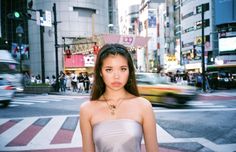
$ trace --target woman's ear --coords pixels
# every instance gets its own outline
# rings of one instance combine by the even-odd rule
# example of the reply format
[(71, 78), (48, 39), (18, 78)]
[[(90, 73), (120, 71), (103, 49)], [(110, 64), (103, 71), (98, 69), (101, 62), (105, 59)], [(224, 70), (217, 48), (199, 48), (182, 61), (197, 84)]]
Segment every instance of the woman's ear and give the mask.
[(102, 76), (102, 74), (100, 73), (101, 78)]

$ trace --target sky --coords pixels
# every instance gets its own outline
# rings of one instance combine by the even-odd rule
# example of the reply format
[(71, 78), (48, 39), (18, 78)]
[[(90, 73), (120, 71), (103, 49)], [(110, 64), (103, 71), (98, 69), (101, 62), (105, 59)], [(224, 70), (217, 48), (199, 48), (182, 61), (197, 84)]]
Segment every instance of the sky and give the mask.
[(128, 6), (135, 4), (140, 4), (141, 0), (118, 0), (118, 10), (120, 14), (123, 10), (124, 11), (127, 7), (128, 9)]

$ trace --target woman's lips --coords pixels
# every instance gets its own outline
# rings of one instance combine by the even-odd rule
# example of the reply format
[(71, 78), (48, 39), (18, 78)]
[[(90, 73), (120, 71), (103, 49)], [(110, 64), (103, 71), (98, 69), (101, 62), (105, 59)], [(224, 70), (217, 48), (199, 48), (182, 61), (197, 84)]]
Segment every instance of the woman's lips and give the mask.
[(112, 82), (111, 85), (117, 87), (117, 86), (121, 86), (123, 84), (120, 82)]

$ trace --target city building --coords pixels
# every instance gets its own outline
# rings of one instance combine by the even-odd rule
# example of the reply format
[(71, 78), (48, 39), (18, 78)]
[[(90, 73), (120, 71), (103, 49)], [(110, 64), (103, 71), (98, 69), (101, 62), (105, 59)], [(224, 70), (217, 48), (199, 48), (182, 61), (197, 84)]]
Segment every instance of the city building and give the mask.
[(214, 16), (214, 22), (215, 26), (214, 27), (214, 31), (212, 32), (213, 44), (213, 50), (214, 48), (213, 54), (212, 54), (215, 65), (232, 65), (234, 68), (235, 75), (236, 71), (236, 2), (233, 0), (229, 0), (227, 1), (212, 1)]
[[(46, 11), (52, 14), (48, 16), (51, 18), (51, 21), (54, 25), (53, 3), (57, 4), (56, 5), (57, 29), (58, 53), (58, 64), (56, 66), (55, 44), (55, 38), (54, 34), (55, 30), (54, 26), (44, 26), (42, 31), (40, 32), (40, 26), (34, 21), (29, 20), (29, 41), (31, 53), (31, 74), (42, 74), (42, 64), (44, 64), (45, 70), (45, 75), (50, 76), (55, 75), (56, 67), (58, 66), (61, 71), (69, 72), (76, 71), (76, 73), (83, 72), (91, 72), (93, 68), (90, 66), (86, 67), (85, 61), (87, 61), (88, 56), (93, 56), (93, 51), (92, 53), (94, 42), (90, 39), (95, 35), (97, 35), (109, 32), (109, 25), (113, 24), (113, 27), (118, 27), (117, 22), (117, 1), (115, 0), (96, 1), (90, 0), (69, 0), (71, 1), (64, 0), (58, 1), (54, 0), (50, 0), (38, 1), (34, 0), (32, 10), (42, 10), (43, 12), (40, 16), (41, 20), (43, 18), (47, 21)], [(43, 62), (41, 56), (42, 47), (40, 44), (40, 40), (43, 40), (44, 58)], [(69, 49), (71, 53), (70, 60), (66, 60), (67, 56), (65, 55), (65, 51)], [(32, 15), (37, 17), (37, 11), (31, 11)], [(72, 63), (65, 63), (67, 62), (74, 62)], [(111, 30), (115, 30), (114, 28)], [(42, 35), (40, 38), (41, 33)]]
[(150, 37), (150, 38), (146, 47), (141, 48), (138, 50), (139, 54), (138, 56), (138, 60), (144, 58), (144, 65), (141, 61), (140, 63), (141, 64), (137, 65), (142, 67), (138, 67), (143, 71), (148, 71), (153, 72), (157, 71), (158, 64), (157, 61), (157, 15), (157, 9), (161, 3), (164, 3), (164, 0), (151, 0), (153, 1), (147, 0), (142, 0), (140, 5), (139, 14), (139, 35), (142, 36), (146, 37)]
[(201, 70), (202, 65), (201, 67), (202, 59), (201, 61), (202, 53), (202, 47), (201, 49), (202, 43), (202, 18), (201, 14), (202, 8), (202, 4), (205, 4), (206, 7), (204, 11), (204, 15), (205, 17), (203, 23), (204, 21), (204, 41), (206, 45), (205, 46), (205, 53), (206, 58), (212, 54), (212, 47), (213, 39), (211, 39), (213, 28), (212, 11), (211, 7), (212, 5), (210, 0), (203, 0), (201, 1), (182, 1), (181, 8), (181, 29), (182, 27), (181, 40), (182, 45), (181, 49), (182, 57), (182, 62), (185, 67), (185, 69), (189, 71), (191, 70), (196, 72)]

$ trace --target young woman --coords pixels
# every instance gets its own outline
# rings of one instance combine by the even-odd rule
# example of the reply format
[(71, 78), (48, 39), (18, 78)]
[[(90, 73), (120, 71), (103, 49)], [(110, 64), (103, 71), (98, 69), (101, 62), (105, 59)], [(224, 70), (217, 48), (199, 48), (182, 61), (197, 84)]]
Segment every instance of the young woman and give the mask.
[(83, 152), (141, 152), (141, 143), (142, 137), (144, 137), (146, 152), (154, 152), (158, 151), (158, 148), (156, 132), (156, 123), (154, 114), (150, 102), (139, 96), (136, 84), (135, 71), (130, 54), (124, 46), (117, 44), (110, 44), (102, 47), (98, 54), (95, 67), (94, 83), (91, 94), (91, 100), (82, 104), (80, 108), (80, 126), (82, 135), (83, 147)]

